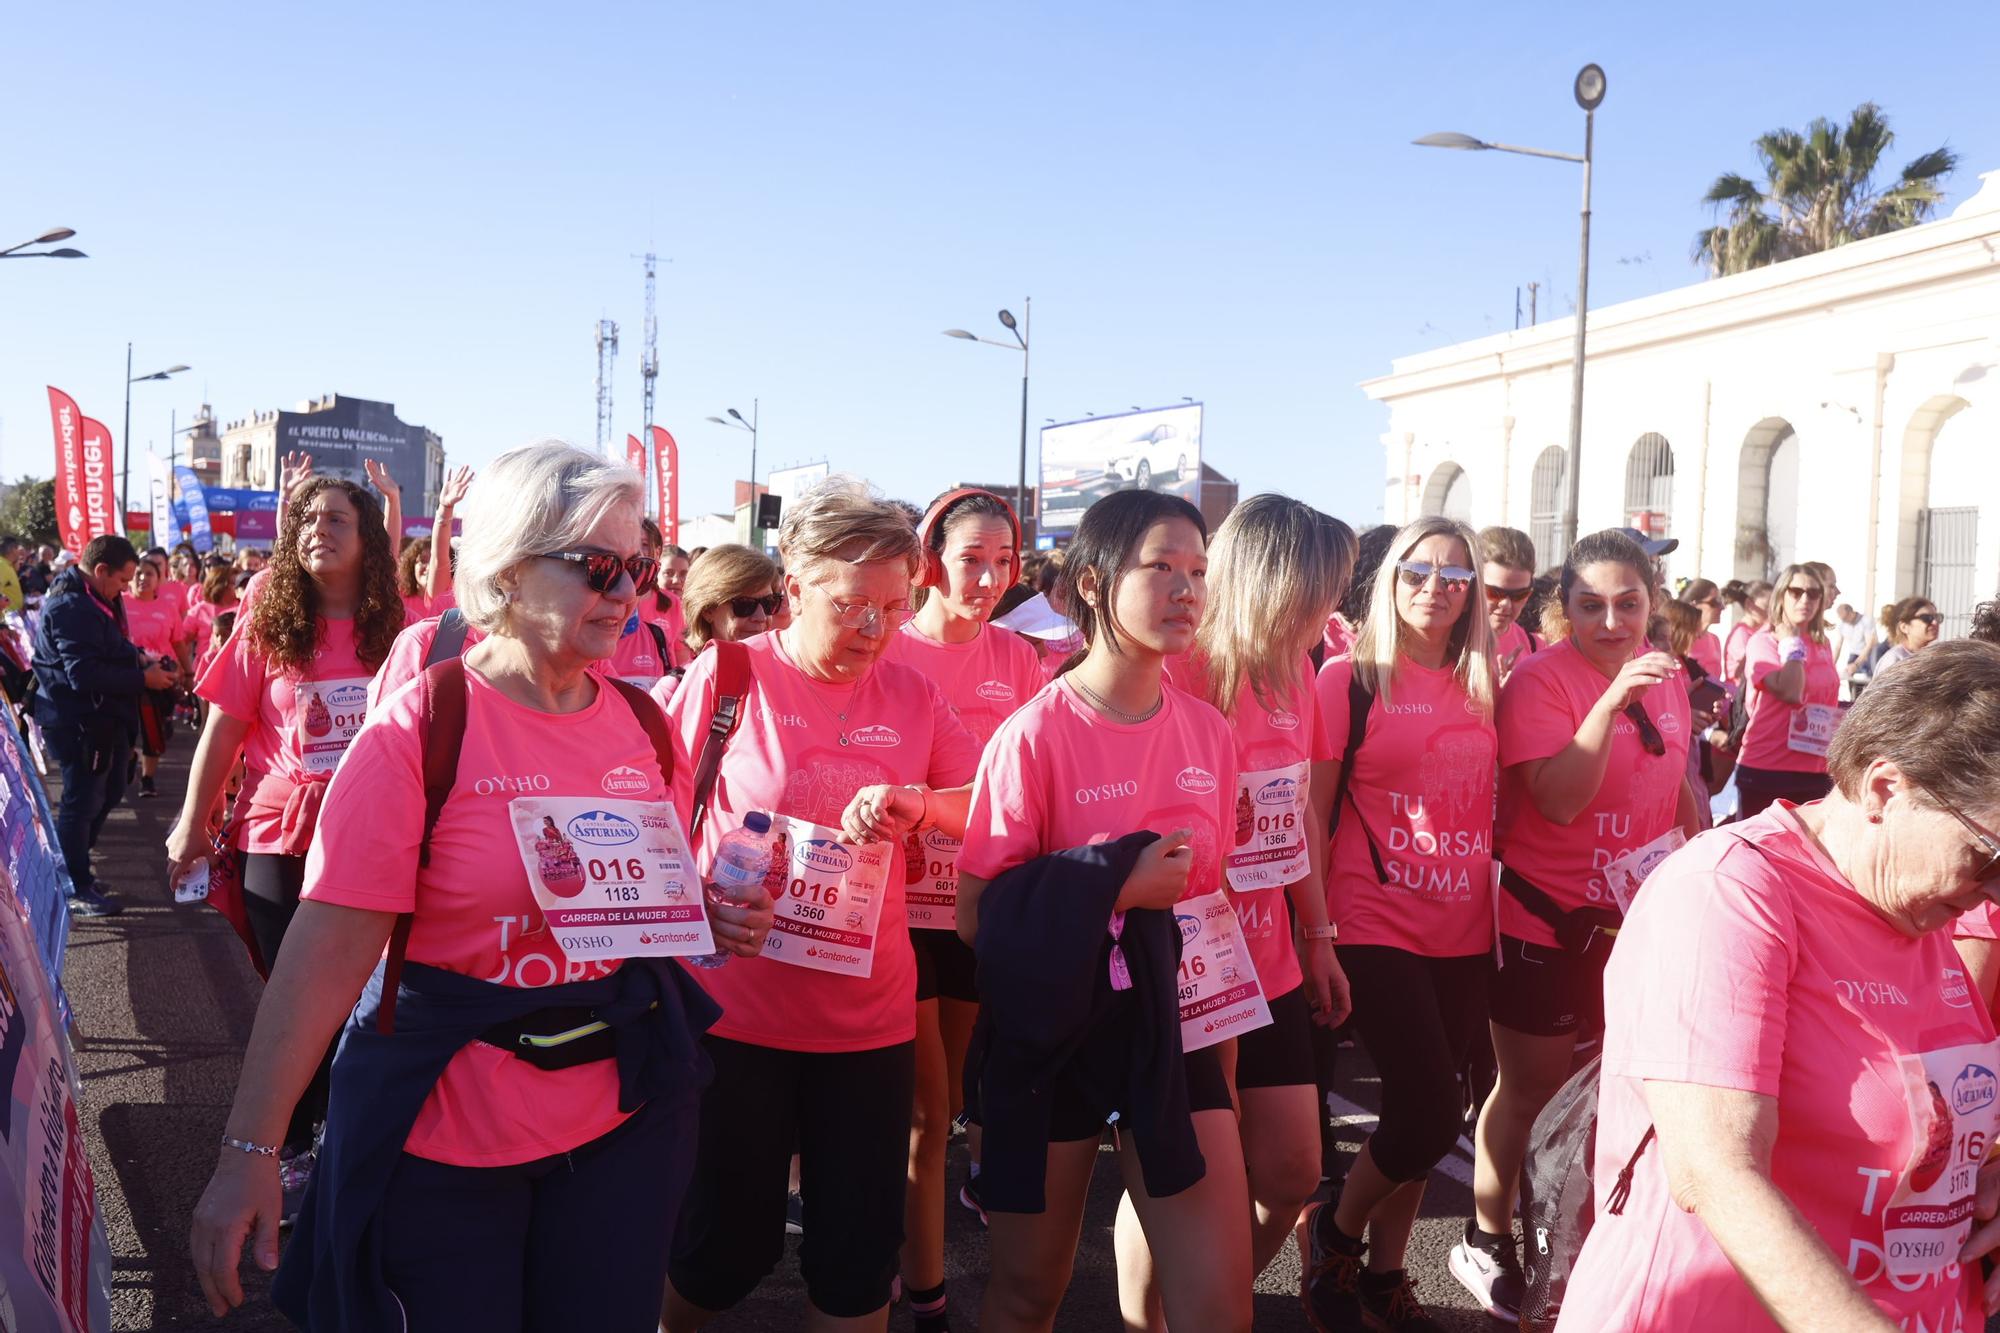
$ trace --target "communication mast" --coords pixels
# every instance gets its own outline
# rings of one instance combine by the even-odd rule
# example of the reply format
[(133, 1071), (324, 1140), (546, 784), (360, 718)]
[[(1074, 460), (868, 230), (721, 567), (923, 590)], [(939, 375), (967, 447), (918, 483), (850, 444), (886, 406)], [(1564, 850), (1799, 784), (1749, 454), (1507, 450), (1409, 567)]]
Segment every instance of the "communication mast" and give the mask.
[[(643, 428), (640, 437), (646, 450), (653, 447), (652, 427), (658, 371), (656, 304), (656, 255), (650, 251), (643, 256), (645, 271), (645, 314), (642, 359)], [(647, 505), (651, 508), (653, 487), (648, 487)]]
[(596, 397), (596, 446), (601, 456), (610, 458), (613, 439), (613, 368), (618, 348), (618, 325), (610, 319), (600, 319), (596, 331), (597, 360)]

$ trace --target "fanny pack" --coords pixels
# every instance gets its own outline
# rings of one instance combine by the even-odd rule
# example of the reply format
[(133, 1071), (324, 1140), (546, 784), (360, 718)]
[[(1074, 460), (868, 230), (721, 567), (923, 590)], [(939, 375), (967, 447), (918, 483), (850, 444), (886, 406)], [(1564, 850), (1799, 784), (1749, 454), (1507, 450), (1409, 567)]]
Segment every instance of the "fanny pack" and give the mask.
[(1551, 896), (1503, 863), (1500, 874), (1500, 885), (1525, 909), (1552, 929), (1561, 948), (1570, 953), (1590, 957), (1595, 950), (1609, 951), (1622, 924), (1622, 915), (1609, 908), (1587, 906), (1566, 910), (1558, 906)]
[(499, 1048), (541, 1070), (553, 1071), (613, 1058), (615, 1051), (615, 1036), (610, 1026), (598, 1018), (594, 1010), (576, 1006), (551, 1006), (490, 1027), (475, 1040)]

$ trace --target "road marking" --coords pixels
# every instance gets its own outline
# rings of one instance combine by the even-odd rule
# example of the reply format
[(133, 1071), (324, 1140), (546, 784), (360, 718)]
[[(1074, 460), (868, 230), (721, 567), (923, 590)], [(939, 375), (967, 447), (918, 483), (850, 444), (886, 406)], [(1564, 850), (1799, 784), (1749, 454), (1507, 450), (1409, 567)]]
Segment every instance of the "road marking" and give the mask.
[[(1326, 1101), (1332, 1124), (1338, 1127), (1372, 1128), (1378, 1122), (1378, 1116), (1334, 1092), (1327, 1092)], [(1473, 1145), (1461, 1134), (1454, 1150), (1438, 1163), (1436, 1169), (1469, 1189), (1472, 1185), (1472, 1173)]]

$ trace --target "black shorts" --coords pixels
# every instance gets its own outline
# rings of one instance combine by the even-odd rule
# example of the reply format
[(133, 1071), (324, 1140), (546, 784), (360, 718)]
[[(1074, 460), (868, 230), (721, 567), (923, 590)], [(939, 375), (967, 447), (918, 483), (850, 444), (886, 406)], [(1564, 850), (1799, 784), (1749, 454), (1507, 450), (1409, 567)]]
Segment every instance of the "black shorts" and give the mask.
[(1503, 934), (1500, 938), (1502, 964), (1492, 975), (1489, 987), (1489, 1018), (1494, 1024), (1525, 1035), (1550, 1037), (1595, 1032), (1603, 1027), (1603, 967), (1610, 950), (1594, 949), (1587, 955), (1575, 954), (1554, 946), (1533, 943)]
[(1273, 1022), (1237, 1038), (1236, 1085), (1238, 1089), (1315, 1085), (1311, 1011), (1305, 988), (1302, 984), (1269, 1002)]
[[(1094, 1107), (1073, 1081), (1058, 1075), (1052, 1098), (1049, 1141), (1055, 1143), (1097, 1138), (1119, 1109)], [(1190, 1112), (1233, 1109), (1233, 1103), (1216, 1048), (1210, 1047), (1184, 1055)]]
[(921, 1001), (940, 998), (976, 1004), (978, 997), (975, 982), (976, 954), (953, 930), (913, 928), (908, 931), (915, 956), (917, 979), (916, 1000)]

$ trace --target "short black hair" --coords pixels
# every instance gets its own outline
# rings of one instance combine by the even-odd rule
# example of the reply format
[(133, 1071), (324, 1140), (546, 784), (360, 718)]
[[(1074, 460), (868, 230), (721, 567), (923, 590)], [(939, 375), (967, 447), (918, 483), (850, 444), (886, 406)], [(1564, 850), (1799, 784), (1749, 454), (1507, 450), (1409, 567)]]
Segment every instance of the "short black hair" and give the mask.
[(1398, 531), (1394, 525), (1383, 524), (1368, 529), (1359, 535), (1354, 568), (1347, 590), (1337, 608), (1349, 628), (1357, 632), (1366, 620), (1374, 579)]
[(139, 556), (130, 541), (121, 536), (106, 534), (92, 539), (84, 548), (79, 563), (86, 572), (93, 571), (100, 566), (108, 566), (114, 569), (121, 569), (138, 562)]

